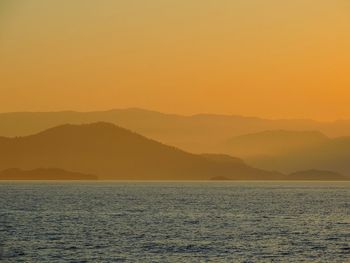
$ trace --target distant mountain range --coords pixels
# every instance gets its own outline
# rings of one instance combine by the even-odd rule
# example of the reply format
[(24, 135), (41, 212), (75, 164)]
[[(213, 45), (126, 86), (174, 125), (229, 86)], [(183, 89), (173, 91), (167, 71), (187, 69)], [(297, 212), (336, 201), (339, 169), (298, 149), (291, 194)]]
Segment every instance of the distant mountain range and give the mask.
[[(331, 122), (320, 122), (309, 120), (272, 120), (250, 117), (202, 114), (190, 116), (185, 116), (159, 113), (135, 108), (96, 112), (59, 112), (37, 113), (26, 112), (22, 113), (0, 113), (0, 135), (10, 137), (29, 136), (25, 138), (17, 138), (18, 141), (38, 137), (38, 135), (28, 136), (50, 128), (62, 125), (67, 128), (78, 127), (91, 127), (89, 126), (68, 126), (63, 124), (84, 124), (96, 122), (109, 122), (124, 127), (156, 141), (176, 147), (176, 152), (181, 152), (197, 160), (203, 160), (204, 156), (199, 156), (200, 153), (207, 152), (236, 156), (243, 159), (249, 165), (266, 170), (273, 170), (288, 173), (305, 170), (330, 170), (350, 176), (350, 137), (343, 136), (335, 138), (334, 136), (346, 135), (350, 134), (350, 120)], [(68, 170), (75, 171), (75, 165), (67, 166)], [(65, 168), (58, 164), (49, 167)], [(0, 138), (0, 147), (2, 142), (9, 139)], [(205, 160), (213, 165), (214, 160)], [(37, 166), (31, 168), (40, 168), (49, 166)], [(53, 144), (49, 140), (43, 144)], [(133, 146), (136, 150), (138, 146), (135, 142)], [(95, 136), (103, 136), (97, 132)], [(83, 173), (91, 171), (83, 169)], [(40, 136), (46, 136), (47, 131)], [(15, 166), (7, 168), (22, 168)], [(119, 164), (121, 168), (124, 164)], [(175, 170), (177, 165), (173, 165)], [(106, 162), (110, 162), (109, 158)]]
[[(13, 180), (26, 179), (37, 180), (42, 179), (49, 180), (92, 180), (96, 179), (123, 180), (207, 180), (211, 179), (230, 180), (294, 180), (293, 177), (299, 180), (310, 179), (310, 172), (298, 172), (291, 177), (281, 173), (250, 167), (241, 159), (222, 154), (192, 154), (147, 138), (113, 124), (100, 122), (92, 124), (76, 125), (63, 125), (46, 130), (37, 134), (24, 137), (12, 138), (0, 137), (0, 171), (0, 179)], [(319, 171), (323, 180), (343, 180), (347, 178), (335, 173)], [(317, 178), (317, 172), (314, 172), (311, 178)]]
[(243, 135), (234, 137), (222, 143), (218, 150), (219, 151), (246, 158), (270, 155), (276, 156), (277, 155), (287, 154), (291, 152), (300, 151), (304, 151), (331, 140), (328, 137), (317, 131), (297, 131), (275, 130), (271, 131), (267, 131)]
[(282, 172), (289, 173), (300, 170), (308, 170), (312, 169), (321, 170), (328, 170), (333, 171), (347, 175), (350, 175), (350, 137), (346, 137), (330, 138), (318, 132), (271, 131), (235, 137), (225, 142), (221, 145), (220, 151), (237, 156), (242, 157), (249, 164), (264, 169), (268, 169), (277, 170)]
[(95, 174), (99, 179), (148, 180), (207, 180), (215, 176), (223, 176), (235, 180), (270, 180), (283, 179), (283, 174), (249, 167), (242, 161), (235, 158), (218, 155), (201, 155), (191, 154), (170, 146), (165, 145), (109, 123), (97, 123), (82, 125), (65, 125), (56, 127), (31, 136), (16, 138), (0, 137), (0, 170), (15, 168), (25, 170), (32, 170), (45, 167), (58, 167), (67, 171), (73, 171), (83, 174)]
[(191, 152), (199, 153), (203, 152), (214, 151), (218, 144), (235, 136), (261, 132), (269, 130), (312, 131), (318, 131), (330, 137), (343, 136), (350, 135), (350, 120), (343, 120), (332, 122), (319, 122), (311, 120), (287, 120), (271, 120), (253, 117), (248, 117), (232, 115), (223, 115), (201, 114), (190, 116), (167, 114), (135, 108), (129, 109), (119, 109), (107, 111), (87, 112), (75, 112), (71, 111), (61, 112), (40, 112), (4, 113), (0, 114), (0, 136), (25, 136), (37, 133), (46, 129), (65, 124), (80, 124), (98, 122), (110, 122), (129, 129), (143, 135), (161, 142), (178, 147)]

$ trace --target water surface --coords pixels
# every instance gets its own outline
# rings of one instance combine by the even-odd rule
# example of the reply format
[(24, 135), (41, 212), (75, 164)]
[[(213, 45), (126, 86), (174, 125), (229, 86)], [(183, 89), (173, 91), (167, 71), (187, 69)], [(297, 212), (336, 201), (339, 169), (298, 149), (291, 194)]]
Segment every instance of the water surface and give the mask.
[(193, 182), (148, 183), (142, 182), (127, 183), (117, 182), (76, 182), (72, 183), (56, 182), (1, 182), (0, 187), (0, 256), (4, 262), (181, 262), (350, 262), (350, 183), (314, 182)]

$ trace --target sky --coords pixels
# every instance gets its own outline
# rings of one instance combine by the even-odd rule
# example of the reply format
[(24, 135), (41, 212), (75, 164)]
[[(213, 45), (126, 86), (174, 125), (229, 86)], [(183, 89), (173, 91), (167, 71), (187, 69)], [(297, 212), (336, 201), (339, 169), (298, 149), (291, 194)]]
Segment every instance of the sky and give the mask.
[(133, 0), (0, 0), (0, 112), (25, 111), (49, 111), (70, 110), (87, 111), (134, 107), (181, 114), (209, 113), (249, 115), (270, 118), (310, 118), (320, 120), (332, 120), (350, 117), (350, 2), (345, 0)]

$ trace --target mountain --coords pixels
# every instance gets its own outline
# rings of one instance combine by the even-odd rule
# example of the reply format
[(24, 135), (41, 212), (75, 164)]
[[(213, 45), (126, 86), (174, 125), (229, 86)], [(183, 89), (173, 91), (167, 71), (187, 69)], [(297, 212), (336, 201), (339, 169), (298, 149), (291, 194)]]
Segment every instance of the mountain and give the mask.
[[(318, 122), (310, 120), (269, 120), (251, 117), (216, 115), (203, 114), (190, 116), (185, 116), (161, 113), (139, 109), (124, 109), (118, 110), (85, 113), (77, 112), (21, 113), (6, 113), (0, 114), (0, 135), (9, 137), (26, 136), (66, 123), (81, 124), (99, 121), (110, 122), (127, 128), (154, 140), (194, 153), (210, 152), (223, 153), (243, 158), (247, 164), (262, 169), (280, 171), (286, 173), (302, 170), (317, 169), (335, 171), (346, 175), (350, 173), (349, 159), (350, 155), (348, 137), (333, 137), (350, 134), (350, 121), (345, 120), (334, 122)], [(0, 137), (0, 143), (9, 139)], [(6, 167), (11, 168), (16, 166)], [(42, 166), (32, 167), (37, 168)]]
[(73, 124), (83, 124), (103, 121), (113, 123), (129, 129), (148, 137), (161, 142), (178, 147), (185, 150), (198, 153), (216, 151), (218, 144), (232, 137), (247, 134), (262, 132), (268, 130), (286, 130), (301, 131), (310, 130), (319, 131), (330, 137), (343, 136), (350, 135), (350, 121), (346, 120), (331, 122), (320, 122), (309, 120), (272, 120), (252, 117), (248, 117), (233, 115), (224, 115), (202, 114), (190, 116), (186, 116), (171, 114), (165, 114), (157, 112), (133, 108), (131, 109), (119, 109), (107, 111), (87, 112), (75, 112), (71, 111), (61, 112), (38, 112), (4, 113), (0, 114), (0, 136), (14, 137), (15, 136), (25, 136), (36, 133), (49, 128), (68, 123)]
[(31, 170), (24, 170), (14, 168), (8, 169), (0, 172), (0, 180), (98, 180), (97, 176), (86, 174), (74, 172), (66, 171), (61, 169), (53, 168), (43, 168)]
[[(255, 168), (248, 166), (245, 162), (238, 158), (232, 157), (228, 155), (218, 154), (202, 154), (201, 156), (208, 160), (226, 168), (228, 170), (233, 170), (234, 168), (236, 175), (237, 173), (236, 179), (244, 180), (255, 179), (259, 179), (259, 178), (254, 175), (259, 174), (260, 179), (264, 178), (271, 180), (284, 180), (285, 176), (278, 172), (274, 171), (273, 172)], [(215, 178), (219, 178), (225, 176), (220, 175), (216, 175)], [(231, 177), (224, 177), (226, 178), (233, 178)]]
[(64, 125), (52, 128), (31, 136), (12, 138), (0, 137), (0, 171), (15, 167), (19, 169), (28, 170), (37, 169), (41, 167), (57, 167), (69, 171), (75, 171), (85, 174), (94, 174), (101, 179), (146, 180), (206, 180), (216, 176), (223, 176), (233, 179), (252, 179), (256, 180), (273, 179), (284, 179), (283, 175), (277, 172), (271, 172), (253, 168), (234, 158), (228, 162), (224, 162), (211, 155), (196, 155), (165, 145), (109, 123), (100, 123), (77, 125)]
[(342, 175), (339, 173), (331, 171), (321, 170), (307, 170), (305, 171), (301, 171), (295, 172), (289, 175), (289, 179), (292, 180), (322, 180), (326, 181), (331, 180), (350, 180), (350, 178)]
[(244, 158), (271, 155), (275, 156), (276, 155), (286, 154), (297, 151), (302, 151), (323, 143), (329, 141), (329, 138), (321, 133), (316, 131), (295, 131), (277, 130), (273, 130), (239, 136), (231, 138), (220, 145), (220, 151)]
[(330, 138), (319, 132), (315, 131), (295, 131), (275, 130), (233, 137), (226, 141), (219, 146), (218, 151), (243, 158), (248, 164), (262, 169), (275, 170), (287, 173), (297, 171), (314, 169), (321, 170), (328, 170), (333, 171), (347, 175), (350, 175), (350, 137), (346, 137)]
[(313, 169), (334, 171), (346, 175), (350, 175), (350, 137), (341, 137), (321, 141), (318, 143), (310, 144), (306, 147), (291, 150), (287, 152), (275, 154), (269, 154), (257, 156), (250, 156), (245, 158), (245, 160), (249, 165), (253, 165), (262, 169), (271, 169), (289, 173), (296, 171)]

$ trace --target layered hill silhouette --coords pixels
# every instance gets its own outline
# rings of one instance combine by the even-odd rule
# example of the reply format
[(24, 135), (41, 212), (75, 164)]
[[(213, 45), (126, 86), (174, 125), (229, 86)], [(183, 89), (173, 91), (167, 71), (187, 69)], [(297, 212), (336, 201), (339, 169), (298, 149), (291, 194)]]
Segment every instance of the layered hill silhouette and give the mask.
[(329, 139), (317, 144), (310, 145), (307, 147), (295, 149), (285, 153), (273, 154), (269, 154), (258, 156), (253, 156), (245, 158), (248, 164), (256, 166), (263, 169), (275, 169), (287, 173), (303, 170), (310, 170), (310, 169), (334, 171), (343, 174), (347, 176), (350, 175), (350, 137), (338, 137), (340, 138)]
[(167, 144), (172, 145), (191, 152), (201, 153), (216, 150), (218, 144), (235, 136), (261, 132), (268, 130), (319, 131), (328, 136), (333, 137), (350, 135), (350, 121), (346, 120), (331, 122), (320, 122), (309, 120), (271, 120), (259, 118), (230, 115), (221, 115), (201, 114), (190, 116), (186, 116), (162, 113), (140, 109), (134, 108), (130, 109), (120, 109), (107, 111), (93, 112), (74, 112), (70, 111), (62, 112), (33, 113), (29, 112), (17, 113), (4, 113), (0, 114), (0, 136), (5, 136), (9, 137), (30, 135), (52, 127), (68, 123), (73, 124), (80, 124), (98, 122), (102, 121), (116, 124), (134, 131), (148, 137)]
[[(110, 122), (125, 127), (154, 140), (177, 147), (189, 152), (196, 153), (209, 152), (222, 153), (243, 158), (249, 165), (266, 170), (275, 170), (287, 173), (296, 171), (313, 169), (334, 171), (350, 176), (350, 146), (349, 137), (332, 138), (332, 136), (346, 135), (350, 134), (350, 121), (345, 120), (334, 122), (318, 122), (310, 120), (270, 120), (249, 117), (200, 114), (201, 115), (186, 116), (166, 114), (139, 109), (124, 109), (107, 111), (82, 113), (78, 112), (20, 113), (0, 113), (0, 135), (9, 137), (26, 136), (66, 123), (81, 124), (99, 121)], [(8, 139), (0, 138), (1, 142)], [(32, 167), (39, 168), (48, 166)]]
[(234, 155), (244, 159), (249, 164), (264, 169), (268, 169), (277, 170), (286, 173), (290, 173), (295, 171), (310, 170), (317, 170), (334, 171), (346, 175), (350, 175), (350, 137), (330, 138), (319, 132), (313, 131), (288, 131), (279, 130), (275, 131), (268, 131), (240, 136), (235, 137), (228, 140), (221, 144), (219, 151)]
[(270, 155), (280, 155), (298, 151), (304, 151), (327, 142), (331, 139), (318, 131), (297, 131), (275, 130), (256, 133), (234, 137), (221, 144), (219, 151), (246, 158), (249, 157), (256, 157)]
[(0, 170), (15, 168), (25, 170), (31, 170), (46, 167), (56, 167), (69, 171), (74, 171), (84, 174), (95, 174), (99, 179), (148, 180), (206, 180), (216, 176), (223, 176), (235, 180), (264, 180), (283, 179), (284, 175), (277, 172), (271, 172), (250, 167), (238, 159), (214, 155), (201, 155), (191, 154), (170, 146), (165, 145), (109, 123), (100, 123), (77, 125), (64, 125), (49, 129), (34, 135), (16, 138), (0, 137)]
[(97, 176), (86, 174), (68, 171), (60, 169), (54, 168), (44, 168), (29, 170), (23, 170), (15, 168), (11, 168), (13, 169), (8, 169), (0, 172), (0, 180), (97, 180), (98, 178)]

